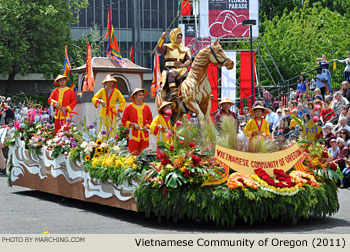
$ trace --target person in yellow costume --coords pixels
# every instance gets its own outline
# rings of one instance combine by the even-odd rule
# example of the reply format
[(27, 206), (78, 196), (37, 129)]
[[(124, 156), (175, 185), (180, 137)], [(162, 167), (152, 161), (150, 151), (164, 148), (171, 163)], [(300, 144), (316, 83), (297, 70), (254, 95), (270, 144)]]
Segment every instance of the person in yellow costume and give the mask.
[[(100, 103), (102, 106), (100, 113), (100, 131), (104, 126), (107, 131), (107, 137), (115, 137), (116, 133), (117, 126), (116, 121), (117, 117), (121, 117), (121, 113), (123, 113), (126, 103), (125, 99), (121, 93), (117, 88), (117, 80), (112, 77), (109, 73), (105, 78), (102, 83), (105, 87), (101, 89), (96, 93), (92, 99), (92, 102), (96, 108)], [(119, 107), (116, 111), (116, 104), (119, 100)]]
[(261, 135), (265, 137), (268, 136), (270, 137), (269, 125), (266, 119), (262, 118), (268, 114), (268, 110), (265, 108), (259, 105), (257, 105), (251, 109), (249, 113), (255, 118), (250, 119), (246, 125), (244, 129), (244, 133), (250, 140), (253, 136), (257, 135)]
[(190, 50), (189, 48), (183, 46), (182, 41), (182, 33), (181, 28), (176, 28), (171, 31), (169, 35), (171, 43), (165, 44), (164, 43), (167, 36), (167, 32), (163, 33), (157, 45), (157, 52), (164, 55), (164, 69), (162, 73), (162, 80), (161, 89), (166, 88), (166, 82), (172, 93), (172, 99), (177, 98), (178, 94), (178, 84), (181, 80), (187, 76), (188, 70), (187, 68), (192, 62)]
[(175, 105), (173, 102), (163, 102), (161, 106), (159, 107), (158, 111), (159, 115), (154, 118), (150, 126), (150, 129), (152, 134), (157, 136), (157, 143), (160, 142), (165, 142), (170, 144), (171, 142), (171, 137), (167, 137), (167, 132), (172, 131), (172, 125), (170, 115), (171, 117), (172, 109)]

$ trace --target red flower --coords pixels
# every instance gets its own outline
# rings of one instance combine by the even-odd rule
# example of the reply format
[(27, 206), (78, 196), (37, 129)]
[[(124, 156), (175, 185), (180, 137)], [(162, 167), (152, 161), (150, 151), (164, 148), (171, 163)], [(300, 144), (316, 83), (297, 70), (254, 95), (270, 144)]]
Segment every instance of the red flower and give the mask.
[(167, 186), (164, 186), (162, 193), (163, 196), (165, 196), (167, 192)]
[(118, 134), (115, 138), (118, 140), (119, 138)]
[(174, 150), (174, 146), (172, 145), (171, 146), (170, 144), (169, 149), (171, 152)]
[(196, 144), (194, 142), (190, 142), (188, 143), (189, 147), (194, 148), (195, 148)]
[(192, 155), (192, 166), (195, 167), (193, 166), (198, 166), (200, 164), (201, 160), (201, 158), (195, 155)]
[(338, 166), (335, 162), (331, 162), (330, 164), (330, 168), (335, 171), (337, 170)]
[(127, 134), (126, 137), (129, 138), (129, 134)]
[(322, 133), (318, 133), (320, 134), (316, 134), (316, 139), (321, 139), (322, 137)]
[(324, 151), (322, 151), (322, 156), (325, 158), (329, 158), (328, 152)]
[(157, 155), (157, 159), (163, 159), (167, 156), (163, 153), (165, 152), (161, 152)]
[(305, 149), (304, 152), (309, 153), (311, 152), (307, 149)]
[(164, 159), (161, 161), (161, 165), (166, 166), (167, 164), (171, 164), (172, 162), (168, 159)]
[(183, 140), (178, 143), (183, 147), (184, 147), (184, 141)]
[(122, 130), (123, 135), (125, 132), (125, 130)]
[(184, 169), (183, 174), (184, 177), (187, 178), (189, 177), (189, 171), (186, 169)]

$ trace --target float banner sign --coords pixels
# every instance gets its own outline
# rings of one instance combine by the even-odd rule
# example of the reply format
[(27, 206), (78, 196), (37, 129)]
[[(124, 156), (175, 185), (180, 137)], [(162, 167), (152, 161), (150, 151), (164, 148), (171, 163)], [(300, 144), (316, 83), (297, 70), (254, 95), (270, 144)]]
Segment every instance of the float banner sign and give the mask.
[(231, 149), (226, 148), (216, 144), (215, 153), (215, 158), (229, 166), (232, 170), (250, 175), (255, 175), (254, 169), (261, 168), (266, 171), (269, 175), (273, 175), (273, 169), (281, 169), (285, 172), (291, 169), (303, 156), (303, 150), (299, 148), (298, 144), (295, 144), (290, 147), (284, 150), (276, 152), (270, 153), (255, 153), (243, 152)]
[(304, 128), (302, 134), (304, 139), (306, 137), (307, 140), (312, 142), (315, 141), (316, 135), (322, 133), (322, 129), (319, 125), (315, 124), (316, 123), (312, 120), (309, 120), (309, 121)]

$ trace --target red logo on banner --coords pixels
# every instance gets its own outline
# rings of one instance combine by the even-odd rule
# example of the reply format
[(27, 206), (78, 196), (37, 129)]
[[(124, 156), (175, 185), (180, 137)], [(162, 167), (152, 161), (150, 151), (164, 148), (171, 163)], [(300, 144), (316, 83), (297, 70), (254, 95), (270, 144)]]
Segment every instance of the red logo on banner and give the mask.
[(249, 19), (249, 10), (209, 10), (209, 30), (210, 36), (215, 37), (249, 37), (249, 26), (243, 26), (242, 23), (243, 20)]

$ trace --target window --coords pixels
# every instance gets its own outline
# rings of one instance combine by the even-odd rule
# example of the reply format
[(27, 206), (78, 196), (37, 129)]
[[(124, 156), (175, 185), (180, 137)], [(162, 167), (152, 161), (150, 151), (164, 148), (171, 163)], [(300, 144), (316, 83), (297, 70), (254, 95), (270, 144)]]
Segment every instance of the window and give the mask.
[(91, 27), (94, 26), (94, 9), (89, 7), (88, 9), (87, 7), (87, 27)]
[(148, 10), (144, 10), (143, 12), (144, 16), (143, 21), (143, 28), (150, 28), (151, 17), (150, 16), (150, 11)]
[(95, 24), (101, 25), (102, 23), (102, 8), (96, 8), (95, 11)]
[(78, 10), (79, 26), (80, 27), (86, 27), (86, 10), (84, 9), (82, 10)]
[(151, 16), (151, 28), (159, 28), (158, 17), (158, 11), (151, 11), (152, 15)]
[(111, 76), (117, 80), (117, 87), (120, 92), (124, 95), (128, 95), (129, 93), (128, 85), (127, 84), (124, 78), (123, 78), (118, 75), (113, 75)]
[(120, 24), (119, 27), (122, 28), (127, 28), (127, 13), (126, 9), (120, 9), (120, 19), (119, 17), (120, 22), (119, 20)]

